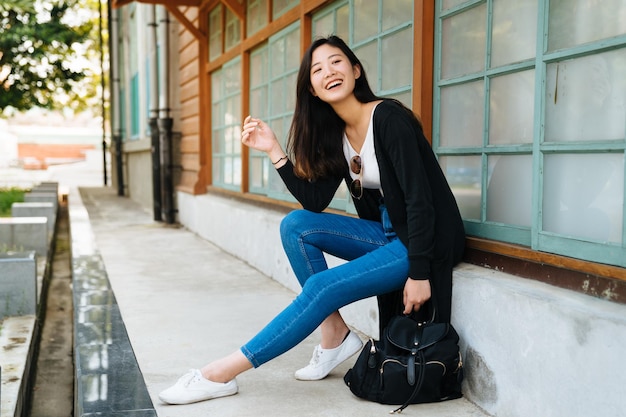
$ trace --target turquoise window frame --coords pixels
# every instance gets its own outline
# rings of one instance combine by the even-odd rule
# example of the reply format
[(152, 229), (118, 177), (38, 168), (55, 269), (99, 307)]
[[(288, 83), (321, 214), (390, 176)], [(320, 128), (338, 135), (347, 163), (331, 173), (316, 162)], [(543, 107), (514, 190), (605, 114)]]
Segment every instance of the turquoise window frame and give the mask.
[(140, 107), (139, 84), (139, 73), (137, 72), (132, 75), (131, 79), (130, 88), (131, 88), (130, 95), (130, 109), (131, 113), (130, 118), (130, 139), (135, 140), (139, 139), (140, 135)]
[[(279, 57), (274, 55), (272, 46), (277, 43), (281, 42), (296, 31), (302, 36), (300, 32), (300, 23), (299, 21), (292, 24), (268, 38), (268, 88), (267, 92), (268, 106), (267, 123), (276, 131), (278, 126), (283, 132), (284, 136), (279, 138), (283, 147), (285, 147), (289, 128), (293, 117), (294, 109), (285, 107), (281, 109), (273, 99), (273, 90), (280, 89), (284, 79), (291, 77), (296, 78), (299, 68), (299, 61), (292, 67), (287, 69), (274, 66), (287, 61), (288, 57), (286, 55)], [(264, 167), (267, 166), (269, 171), (266, 195), (271, 198), (287, 201), (296, 202), (295, 198), (291, 195), (273, 167), (268, 157), (264, 153)], [(290, 94), (295, 95), (295, 83), (290, 91), (285, 91), (285, 94)]]
[[(213, 185), (222, 188), (234, 191), (240, 191), (241, 187), (241, 146), (232, 145), (232, 152), (226, 152), (226, 143), (224, 135), (228, 130), (235, 130), (240, 131), (241, 121), (239, 118), (239, 112), (233, 112), (237, 115), (228, 123), (223, 123), (223, 117), (213, 117), (212, 122), (212, 139), (213, 143), (212, 147), (213, 171)], [(221, 116), (225, 114), (229, 99), (237, 96), (241, 97), (242, 89), (227, 91), (223, 77), (220, 86), (219, 99), (215, 100), (211, 98), (212, 109), (214, 116), (217, 108), (217, 113)], [(239, 65), (241, 70), (241, 57), (238, 57), (224, 64), (218, 71), (223, 72), (233, 66)], [(227, 174), (233, 178), (232, 183), (226, 182), (222, 179), (226, 178)], [(215, 175), (216, 166), (215, 161), (219, 161), (219, 176)], [(230, 159), (230, 172), (227, 171), (228, 164), (223, 163)], [(222, 152), (216, 152), (215, 149), (222, 149)], [(234, 179), (239, 178), (239, 181)], [(239, 76), (241, 79), (241, 72)]]
[[(565, 60), (626, 48), (626, 34), (620, 35), (554, 51), (548, 51), (549, 0), (538, 0), (538, 8), (535, 58), (495, 68), (490, 68), (490, 54), (492, 39), (493, 0), (475, 0), (463, 2), (442, 12), (442, 2), (436, 2), (435, 17), (435, 71), (433, 105), (433, 148), (438, 157), (453, 156), (477, 156), (481, 158), (481, 219), (464, 219), (467, 235), (527, 246), (534, 250), (562, 255), (578, 259), (626, 267), (626, 208), (622, 212), (622, 234), (621, 243), (596, 242), (547, 232), (542, 229), (542, 216), (544, 180), (543, 175), (545, 155), (575, 153), (582, 154), (615, 153), (626, 155), (626, 138), (615, 140), (575, 142), (548, 142), (544, 140), (544, 133), (546, 94), (546, 75), (548, 65)], [(490, 81), (495, 77), (531, 69), (535, 71), (533, 130), (533, 143), (516, 145), (494, 145), (488, 143)], [(524, 227), (486, 221), (488, 165), (488, 157), (493, 155), (532, 155), (532, 202), (531, 227)], [(473, 8), (487, 4), (487, 16), (485, 65), (482, 71), (441, 80), (441, 66), (443, 21)], [(484, 113), (482, 145), (469, 147), (448, 147), (440, 145), (441, 91), (444, 87), (482, 80), (484, 90)], [(625, 165), (623, 194), (626, 199), (626, 163)]]
[[(278, 109), (272, 94), (272, 88), (279, 88), (285, 79), (291, 77), (296, 78), (299, 67), (299, 60), (293, 67), (285, 68), (274, 67), (287, 62), (288, 56), (274, 56), (272, 46), (282, 41), (288, 36), (300, 30), (300, 22), (295, 22), (268, 38), (268, 41), (251, 52), (251, 58), (259, 55), (267, 54), (266, 68), (250, 68), (250, 72), (259, 71), (263, 72), (263, 81), (255, 85), (250, 85), (249, 96), (258, 91), (265, 90), (265, 105), (260, 114), (254, 116), (261, 118), (276, 131), (284, 132), (278, 139), (284, 147), (286, 142), (288, 130), (293, 114), (294, 108)], [(285, 187), (266, 154), (250, 149), (249, 158), (249, 192), (266, 196), (279, 200), (292, 202), (296, 201)], [(260, 186), (253, 186), (260, 180), (252, 177), (257, 173), (251, 168), (257, 166), (261, 168)], [(292, 90), (285, 93), (295, 95), (295, 84)], [(280, 129), (275, 128), (279, 125)]]

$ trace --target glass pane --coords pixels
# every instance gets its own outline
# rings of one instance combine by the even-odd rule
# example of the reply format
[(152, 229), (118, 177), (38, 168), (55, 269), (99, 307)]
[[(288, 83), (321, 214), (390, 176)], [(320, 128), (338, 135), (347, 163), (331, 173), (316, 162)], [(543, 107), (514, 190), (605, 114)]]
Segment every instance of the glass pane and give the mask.
[(482, 4), (467, 11), (444, 20), (443, 25), (441, 55), (441, 78), (446, 79), (465, 74), (472, 73), (483, 70), (485, 62), (486, 16), (486, 4)]
[(312, 38), (314, 39), (318, 37), (325, 37), (335, 32), (335, 24), (334, 13), (332, 12), (327, 14), (326, 14), (321, 17), (317, 17), (313, 20), (312, 25)]
[(209, 17), (209, 30), (210, 34), (209, 43), (209, 59), (214, 59), (218, 57), (222, 54), (222, 28), (221, 15), (222, 7), (223, 6), (219, 5), (210, 12)]
[(579, 141), (624, 139), (626, 135), (626, 63), (626, 47), (615, 51), (549, 64), (547, 68), (546, 83), (546, 104), (545, 141)]
[(378, 13), (378, 1), (368, 0), (354, 0), (354, 5), (353, 9), (354, 17), (354, 43), (359, 43), (375, 35), (379, 32), (378, 25), (379, 18)]
[(289, 32), (285, 37), (285, 65), (284, 70), (288, 71), (291, 70), (296, 71), (299, 69), (300, 61), (300, 33), (299, 29)]
[(236, 154), (238, 155), (233, 158), (233, 170), (232, 181), (233, 185), (240, 186), (241, 184), (242, 162), (241, 156), (238, 156), (239, 152)]
[(249, 166), (250, 173), (250, 188), (262, 188), (264, 184), (263, 183), (263, 171), (262, 166), (263, 162), (263, 158), (255, 157), (250, 157), (250, 168)]
[(336, 25), (335, 32), (337, 36), (341, 37), (344, 41), (349, 42), (349, 6), (345, 5), (337, 9)]
[(468, 0), (443, 0), (443, 10), (447, 10), (448, 9), (456, 6), (467, 1)]
[(248, 37), (255, 33), (267, 25), (268, 21), (267, 8), (267, 0), (249, 0), (247, 8), (247, 18), (246, 22), (247, 26), (247, 35)]
[(226, 8), (226, 19), (225, 42), (225, 46), (226, 50), (230, 49), (235, 46), (240, 42), (241, 38), (240, 22), (236, 15), (228, 8)]
[(226, 94), (231, 94), (235, 92), (239, 92), (241, 87), (240, 88), (241, 80), (241, 69), (240, 60), (232, 65), (225, 66), (224, 71), (224, 90)]
[(256, 117), (264, 119), (267, 117), (268, 113), (267, 87), (261, 87), (261, 88), (250, 91), (250, 114)]
[(537, 22), (537, 6), (538, 0), (500, 0), (493, 3), (493, 11), (492, 47), (491, 68), (535, 57)]
[(481, 220), (481, 157), (477, 155), (475, 156), (444, 156), (439, 159), (440, 164), (457, 201), (461, 214), (464, 219), (470, 219)]
[(614, 154), (603, 153), (601, 154), (570, 154), (546, 155), (544, 161), (543, 218), (543, 230), (560, 234), (604, 242), (621, 243), (622, 239), (624, 200), (624, 153)]
[(382, 41), (382, 86), (383, 90), (389, 90), (401, 87), (411, 86), (413, 73), (412, 74), (413, 63), (412, 48), (405, 47), (412, 44), (413, 39), (412, 30), (406, 29), (391, 36), (385, 37)]
[(285, 68), (286, 62), (285, 41), (284, 37), (271, 43), (270, 48), (270, 57), (271, 55), (270, 64), (270, 77), (273, 79), (282, 74)]
[(223, 178), (221, 166), (222, 160), (218, 157), (213, 157), (213, 161), (212, 178), (214, 183), (223, 183)]
[(489, 144), (509, 144), (532, 143), (534, 125), (533, 121), (534, 105), (534, 69), (491, 79), (490, 84)]
[(369, 83), (374, 93), (378, 93), (381, 89), (381, 85), (379, 80), (378, 65), (378, 53), (377, 42), (372, 42), (359, 48), (355, 48), (354, 52), (361, 62), (365, 71)]
[(482, 81), (479, 81), (455, 86), (446, 87), (441, 89), (440, 131), (440, 146), (449, 147), (457, 147), (482, 146), (483, 140), (484, 100), (484, 90)]
[(532, 155), (493, 155), (488, 158), (489, 168), (487, 194), (487, 221), (530, 227), (532, 222), (531, 212), (532, 204)]
[(221, 96), (222, 70), (221, 69), (215, 71), (211, 73), (211, 86), (212, 102), (216, 102), (216, 101), (220, 100)]
[(296, 94), (295, 90), (297, 82), (297, 73), (293, 73), (285, 77), (285, 89), (286, 93), (285, 102), (285, 108), (292, 113), (295, 108), (296, 98)]
[(412, 109), (412, 95), (410, 91), (409, 92), (398, 94), (394, 94), (387, 96), (387, 97), (399, 100), (400, 102), (409, 108)]
[(223, 160), (224, 167), (223, 174), (223, 182), (226, 184), (233, 184), (233, 165), (234, 167), (233, 161), (231, 157), (224, 157)]
[(273, 19), (277, 18), (295, 6), (299, 4), (299, 0), (272, 0), (272, 9)]
[(291, 89), (287, 90), (287, 88), (284, 77), (277, 80), (277, 81), (270, 83), (269, 87), (270, 95), (269, 99), (270, 101), (270, 114), (274, 115), (282, 113), (286, 110), (285, 103), (286, 99), (288, 95), (294, 95)]
[(619, 35), (626, 33), (626, 0), (620, 0), (565, 0), (551, 0), (549, 14), (549, 29), (548, 50), (556, 50), (582, 44)]
[(384, 31), (409, 21), (412, 21), (413, 15), (413, 0), (393, 0), (393, 7), (384, 7), (385, 5), (383, 2), (383, 7), (382, 30)]
[(251, 87), (256, 87), (262, 84), (267, 83), (268, 79), (267, 63), (268, 56), (267, 58), (268, 53), (266, 47), (260, 50), (251, 54), (250, 59), (250, 81)]

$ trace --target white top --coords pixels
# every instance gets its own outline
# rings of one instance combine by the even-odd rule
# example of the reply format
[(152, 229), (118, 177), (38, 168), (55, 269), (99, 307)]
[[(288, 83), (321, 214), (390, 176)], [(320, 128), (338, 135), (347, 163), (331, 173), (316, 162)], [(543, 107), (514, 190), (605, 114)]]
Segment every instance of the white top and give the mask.
[(382, 192), (380, 181), (380, 177), (379, 168), (375, 152), (373, 133), (373, 116), (376, 105), (373, 107), (371, 114), (365, 140), (360, 153), (356, 152), (353, 148), (344, 131), (343, 140), (343, 149), (346, 160), (349, 164), (352, 157), (358, 154), (361, 158), (361, 172), (359, 175), (355, 174), (350, 170), (351, 179), (361, 179), (362, 186), (365, 188), (378, 189)]

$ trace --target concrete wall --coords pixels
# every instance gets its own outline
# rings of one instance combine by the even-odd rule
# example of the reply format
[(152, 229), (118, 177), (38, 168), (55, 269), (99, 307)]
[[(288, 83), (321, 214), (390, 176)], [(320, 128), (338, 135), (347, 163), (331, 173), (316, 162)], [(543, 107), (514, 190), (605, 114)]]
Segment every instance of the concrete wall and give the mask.
[(127, 195), (146, 209), (152, 209), (153, 204), (152, 199), (153, 194), (152, 185), (152, 160), (150, 138), (133, 141), (129, 141), (125, 142), (124, 147), (126, 162), (125, 167), (124, 180)]
[[(622, 358), (626, 343), (626, 306), (469, 264), (461, 264), (454, 272), (453, 323), (460, 335), (466, 375), (464, 390), (465, 396), (489, 413), (499, 417), (569, 417), (582, 416), (623, 417), (626, 409), (626, 397), (622, 393), (626, 384), (626, 366)], [(299, 292), (299, 286), (291, 271), (280, 242), (279, 225), (283, 213), (221, 196), (178, 193), (179, 221), (187, 228), (247, 262), (295, 292)], [(347, 307), (342, 312), (347, 322), (367, 335), (377, 337), (377, 310), (375, 299), (367, 299)], [(330, 265), (338, 264), (338, 260), (330, 259)]]

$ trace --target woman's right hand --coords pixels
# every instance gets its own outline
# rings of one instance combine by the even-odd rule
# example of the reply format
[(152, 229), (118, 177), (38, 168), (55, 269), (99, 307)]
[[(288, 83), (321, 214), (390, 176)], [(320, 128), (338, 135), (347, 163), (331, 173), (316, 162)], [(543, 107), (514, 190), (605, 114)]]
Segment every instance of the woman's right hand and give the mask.
[(273, 131), (269, 127), (268, 125), (259, 119), (252, 118), (251, 116), (247, 116), (244, 121), (241, 140), (244, 145), (263, 152), (270, 153), (277, 148), (281, 148)]

